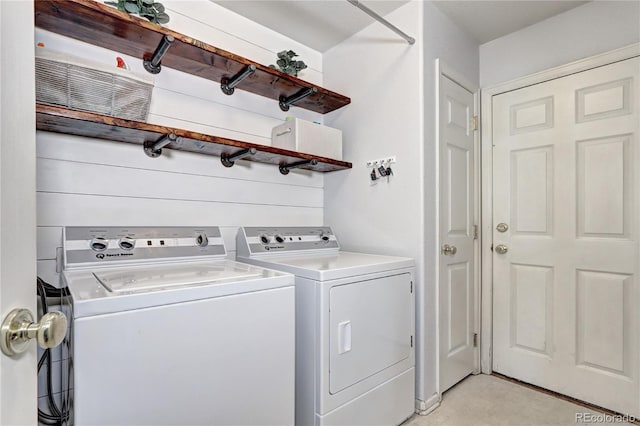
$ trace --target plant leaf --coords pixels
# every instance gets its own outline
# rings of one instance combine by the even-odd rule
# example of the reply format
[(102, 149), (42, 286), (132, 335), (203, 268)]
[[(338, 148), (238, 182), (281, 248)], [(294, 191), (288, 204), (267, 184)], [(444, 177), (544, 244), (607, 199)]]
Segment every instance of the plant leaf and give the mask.
[(159, 13), (164, 13), (165, 11), (165, 6), (160, 3), (153, 3), (153, 5), (152, 7)]
[(170, 21), (170, 17), (165, 13), (159, 13), (157, 16), (157, 23), (161, 24), (165, 24), (169, 22)]
[(136, 3), (126, 2), (124, 6), (125, 10), (129, 13), (133, 13), (134, 14), (139, 13), (140, 10), (137, 4)]
[(154, 0), (142, 0), (142, 1), (145, 5), (149, 5), (150, 6), (154, 4)]

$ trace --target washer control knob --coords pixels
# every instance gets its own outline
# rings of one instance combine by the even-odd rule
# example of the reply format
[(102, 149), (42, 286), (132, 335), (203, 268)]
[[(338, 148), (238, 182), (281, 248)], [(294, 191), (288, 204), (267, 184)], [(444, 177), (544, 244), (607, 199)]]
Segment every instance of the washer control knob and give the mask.
[(268, 244), (271, 240), (269, 236), (265, 234), (262, 234), (260, 237), (261, 242), (264, 244)]
[(136, 241), (135, 239), (128, 237), (124, 237), (119, 240), (118, 244), (121, 249), (126, 250), (131, 250), (135, 247)]
[(198, 234), (195, 239), (196, 245), (200, 247), (206, 247), (208, 244), (208, 237), (205, 235), (207, 234), (201, 233), (203, 234)]
[(108, 240), (102, 237), (96, 237), (91, 240), (90, 245), (91, 249), (95, 251), (100, 252), (105, 251), (108, 247)]
[(282, 243), (284, 242), (284, 238), (283, 237), (279, 235), (275, 235), (275, 239), (278, 243)]

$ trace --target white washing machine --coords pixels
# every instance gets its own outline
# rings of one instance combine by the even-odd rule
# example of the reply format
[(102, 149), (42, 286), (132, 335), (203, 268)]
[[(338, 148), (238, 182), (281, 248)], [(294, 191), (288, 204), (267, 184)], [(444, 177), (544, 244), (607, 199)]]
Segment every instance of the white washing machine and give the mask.
[(315, 425), (397, 425), (413, 414), (415, 401), (414, 312), (414, 259), (392, 257), (340, 251), (336, 238), (329, 227), (245, 227), (240, 229), (237, 238), (238, 261), (295, 274), (296, 280), (296, 424), (300, 426)]
[(65, 270), (63, 276), (73, 299), (73, 317), (74, 423), (83, 425), (293, 425), (294, 419), (295, 314), (294, 276), (228, 260), (218, 227), (133, 228), (73, 227), (64, 229)]

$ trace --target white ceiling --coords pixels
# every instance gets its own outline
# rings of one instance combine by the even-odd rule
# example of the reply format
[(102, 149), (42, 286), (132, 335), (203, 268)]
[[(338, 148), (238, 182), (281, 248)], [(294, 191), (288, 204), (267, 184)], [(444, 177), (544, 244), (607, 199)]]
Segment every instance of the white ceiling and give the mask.
[[(374, 22), (374, 19), (344, 0), (211, 0), (222, 6), (293, 39), (318, 51), (324, 52)], [(486, 1), (482, 0), (466, 1), (450, 0), (448, 1), (434, 1), (435, 5), (462, 29), (477, 40), (481, 44), (525, 27), (586, 3), (586, 1), (507, 1)], [(362, 3), (383, 17), (409, 1), (407, 0), (368, 0)]]
[[(324, 52), (376, 21), (345, 0), (211, 0), (216, 3), (316, 50)], [(408, 2), (408, 0), (374, 0), (360, 2), (382, 16), (389, 13)]]
[(481, 44), (485, 43), (536, 23), (586, 3), (585, 1), (491, 1), (475, 0), (477, 1), (434, 1), (435, 5), (453, 21)]

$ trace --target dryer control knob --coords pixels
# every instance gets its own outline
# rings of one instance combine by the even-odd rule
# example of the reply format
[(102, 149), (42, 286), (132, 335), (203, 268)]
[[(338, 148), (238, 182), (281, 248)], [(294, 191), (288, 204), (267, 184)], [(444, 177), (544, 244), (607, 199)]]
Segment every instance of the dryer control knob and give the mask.
[(91, 249), (95, 251), (100, 252), (105, 251), (108, 247), (108, 240), (102, 237), (96, 237), (91, 240), (90, 245)]
[(324, 241), (328, 241), (330, 238), (330, 236), (326, 234), (322, 233), (320, 236), (320, 238)]
[(202, 247), (206, 247), (208, 244), (208, 236), (207, 238), (206, 234), (198, 234), (196, 237), (195, 241), (197, 246)]
[(265, 234), (262, 234), (260, 237), (261, 242), (264, 244), (268, 244), (271, 240), (269, 236)]
[(284, 242), (284, 238), (283, 237), (279, 235), (275, 235), (275, 239), (278, 243), (282, 243)]
[(118, 244), (121, 249), (126, 250), (132, 250), (135, 246), (136, 240), (132, 238), (128, 237), (124, 237), (119, 240)]

